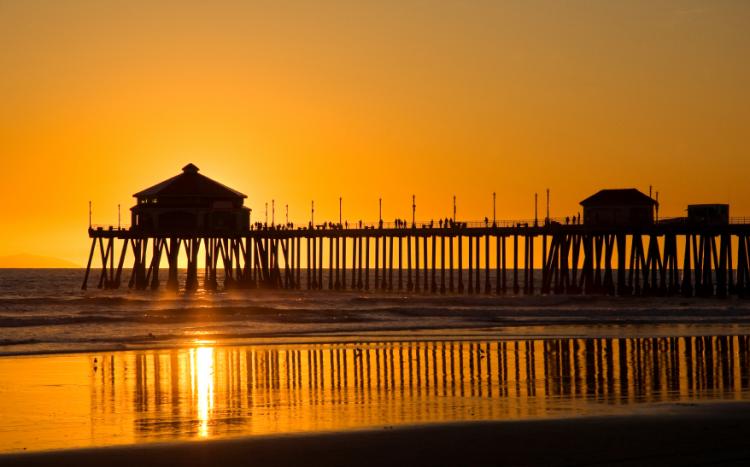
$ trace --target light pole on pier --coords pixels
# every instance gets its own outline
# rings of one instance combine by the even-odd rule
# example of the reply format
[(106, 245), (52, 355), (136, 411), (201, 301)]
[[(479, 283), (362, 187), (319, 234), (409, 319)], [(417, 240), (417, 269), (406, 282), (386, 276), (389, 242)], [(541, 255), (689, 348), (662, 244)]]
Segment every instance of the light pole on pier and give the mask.
[(415, 227), (415, 216), (416, 206), (415, 199), (415, 195), (412, 195), (412, 227)]
[(496, 192), (493, 192), (493, 226), (496, 226)]
[(342, 222), (342, 197), (340, 197), (339, 200), (339, 225), (343, 225)]
[(656, 221), (658, 224), (659, 216), (659, 192), (658, 189), (655, 193), (656, 199), (655, 197), (656, 202), (655, 206), (656, 214)]
[(287, 227), (289, 224), (289, 215), (288, 204), (285, 205), (286, 213), (286, 221)]
[(456, 212), (457, 211), (456, 206), (456, 197), (457, 196), (453, 195), (453, 221), (455, 222), (457, 221)]
[(265, 202), (265, 224), (268, 225), (268, 204), (269, 203)]
[(314, 226), (314, 214), (315, 210), (314, 207), (314, 200), (312, 200), (311, 203), (311, 226)]
[(272, 212), (271, 225), (273, 226), (275, 223), (275, 201), (276, 200), (272, 199)]

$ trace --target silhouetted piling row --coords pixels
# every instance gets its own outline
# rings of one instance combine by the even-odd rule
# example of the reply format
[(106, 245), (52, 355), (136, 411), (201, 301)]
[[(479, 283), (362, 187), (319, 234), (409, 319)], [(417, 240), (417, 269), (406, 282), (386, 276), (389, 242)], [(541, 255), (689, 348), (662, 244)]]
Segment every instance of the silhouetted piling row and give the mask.
[[(242, 236), (222, 237), (149, 237), (127, 230), (90, 229), (92, 243), (83, 288), (87, 287), (92, 261), (98, 250), (102, 265), (98, 284), (99, 288), (119, 288), (128, 247), (134, 260), (127, 286), (135, 289), (160, 288), (160, 267), (166, 259), (167, 269), (166, 288), (192, 290), (199, 288), (198, 268), (199, 256), (203, 251), (204, 289), (218, 288), (220, 273), (223, 288), (244, 288), (375, 291), (446, 294), (573, 294), (710, 296), (747, 295), (750, 291), (750, 224), (735, 224), (710, 228), (658, 225), (637, 231), (623, 229), (601, 230), (579, 225), (555, 225), (533, 227), (522, 225), (515, 227), (478, 227), (366, 229), (252, 229)], [(178, 281), (178, 261), (186, 258), (186, 276), (182, 287)], [(535, 270), (540, 274), (541, 284), (535, 285)], [(123, 242), (117, 256), (117, 241)], [(535, 256), (540, 243), (541, 256)]]

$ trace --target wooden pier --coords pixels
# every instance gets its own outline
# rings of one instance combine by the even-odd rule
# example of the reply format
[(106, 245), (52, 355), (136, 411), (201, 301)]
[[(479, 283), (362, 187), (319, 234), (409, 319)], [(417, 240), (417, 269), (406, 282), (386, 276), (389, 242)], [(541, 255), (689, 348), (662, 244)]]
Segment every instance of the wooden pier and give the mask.
[[(131, 208), (131, 227), (88, 227), (91, 247), (82, 288), (87, 289), (94, 257), (100, 258), (98, 288), (113, 289), (121, 287), (127, 258), (133, 258), (126, 283), (132, 289), (159, 289), (163, 280), (161, 264), (166, 261), (166, 288), (176, 290), (247, 288), (447, 294), (570, 294), (722, 296), (750, 294), (750, 219), (729, 219), (729, 205), (711, 204), (688, 205), (688, 217), (658, 220), (658, 201), (633, 188), (602, 190), (580, 202), (585, 216), (552, 220), (548, 213), (544, 220), (460, 222), (454, 218), (428, 222), (358, 223), (354, 229), (346, 222), (314, 224), (312, 213), (309, 225), (295, 228), (293, 224), (275, 225), (272, 211), (271, 222), (250, 224), (250, 209), (244, 205), (245, 195), (199, 173), (199, 168), (188, 163), (179, 174), (135, 194), (136, 205)], [(187, 269), (183, 280), (179, 268), (181, 257)], [(199, 257), (205, 271), (199, 276)]]
[[(200, 287), (198, 274), (199, 256), (203, 256), (203, 289), (226, 288), (351, 291), (446, 294), (594, 294), (628, 296), (677, 295), (707, 297), (745, 296), (750, 294), (750, 221), (716, 226), (694, 225), (684, 222), (660, 222), (640, 228), (599, 228), (548, 221), (539, 226), (529, 222), (507, 222), (502, 225), (453, 223), (404, 226), (378, 225), (349, 228), (331, 224), (294, 228), (256, 225), (241, 233), (161, 232), (157, 235), (133, 229), (90, 228), (91, 248), (82, 288), (87, 289), (94, 259), (98, 257), (101, 269), (96, 283), (98, 288), (113, 289), (124, 285), (137, 290), (161, 288), (164, 278), (168, 289), (194, 290)], [(183, 283), (178, 283), (178, 258), (187, 266)], [(127, 258), (132, 260), (128, 278), (124, 277)], [(162, 258), (166, 259), (167, 271), (161, 271)]]

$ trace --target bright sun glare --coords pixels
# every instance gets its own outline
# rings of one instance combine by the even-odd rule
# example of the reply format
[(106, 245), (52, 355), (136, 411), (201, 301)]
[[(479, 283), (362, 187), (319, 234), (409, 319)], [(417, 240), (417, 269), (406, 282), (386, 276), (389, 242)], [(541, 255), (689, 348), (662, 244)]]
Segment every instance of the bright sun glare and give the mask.
[(214, 349), (211, 347), (200, 347), (190, 350), (190, 357), (194, 402), (196, 409), (199, 423), (198, 434), (202, 437), (207, 437), (209, 434), (208, 428), (214, 402)]

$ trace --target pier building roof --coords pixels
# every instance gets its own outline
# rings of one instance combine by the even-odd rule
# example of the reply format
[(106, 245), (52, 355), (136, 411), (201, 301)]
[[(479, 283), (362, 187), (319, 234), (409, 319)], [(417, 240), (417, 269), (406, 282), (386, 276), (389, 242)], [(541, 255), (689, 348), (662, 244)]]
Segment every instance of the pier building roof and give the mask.
[(182, 168), (182, 173), (132, 195), (137, 198), (166, 197), (192, 197), (215, 198), (238, 198), (242, 199), (247, 198), (247, 196), (199, 173), (199, 168), (191, 163)]
[(655, 206), (657, 203), (654, 199), (634, 188), (626, 189), (604, 189), (581, 201), (580, 204), (585, 207), (604, 206)]

